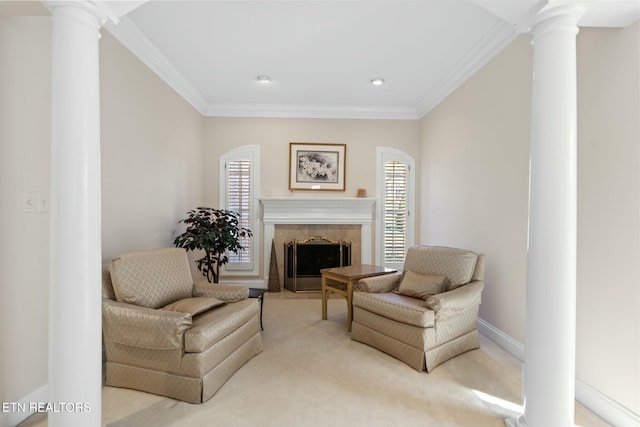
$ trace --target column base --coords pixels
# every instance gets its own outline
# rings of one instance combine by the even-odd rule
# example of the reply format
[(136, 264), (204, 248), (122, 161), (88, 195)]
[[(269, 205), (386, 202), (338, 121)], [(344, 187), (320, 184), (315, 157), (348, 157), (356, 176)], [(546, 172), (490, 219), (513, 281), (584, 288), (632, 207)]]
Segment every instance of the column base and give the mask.
[[(522, 415), (516, 418), (506, 418), (504, 421), (505, 427), (528, 427), (528, 425), (524, 419), (524, 415)], [(573, 424), (572, 427), (578, 427), (577, 425)]]
[(504, 420), (504, 423), (506, 427), (528, 427), (528, 426), (525, 421), (523, 415), (520, 416), (516, 418), (508, 418)]

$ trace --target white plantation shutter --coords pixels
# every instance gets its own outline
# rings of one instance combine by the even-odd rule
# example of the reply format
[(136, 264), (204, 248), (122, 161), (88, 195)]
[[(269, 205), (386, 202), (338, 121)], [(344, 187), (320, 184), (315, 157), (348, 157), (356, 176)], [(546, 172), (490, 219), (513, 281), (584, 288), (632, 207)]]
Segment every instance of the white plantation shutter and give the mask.
[[(227, 163), (227, 209), (235, 211), (240, 214), (240, 226), (247, 228), (252, 229), (250, 222), (252, 209), (251, 192), (251, 161), (248, 159), (241, 159), (232, 161)], [(237, 253), (229, 253), (229, 263), (246, 263), (251, 262), (251, 251), (250, 238), (246, 237), (241, 239), (241, 245), (246, 249)]]
[(407, 165), (396, 161), (386, 161), (384, 169), (384, 207), (383, 211), (384, 231), (383, 245), (384, 261), (385, 264), (392, 264), (403, 263), (406, 250), (405, 246), (407, 231)]
[(246, 145), (230, 151), (221, 155), (219, 161), (220, 170), (219, 175), (219, 203), (221, 208), (235, 211), (240, 214), (240, 225), (251, 230), (254, 236), (248, 238), (243, 238), (240, 243), (246, 248), (236, 253), (228, 252), (229, 262), (222, 267), (224, 275), (235, 276), (259, 275), (257, 258), (259, 251), (255, 245), (259, 240), (260, 231), (257, 226), (256, 211), (258, 207), (259, 181), (259, 173), (260, 147), (256, 145)]
[(415, 160), (409, 155), (399, 150), (388, 147), (376, 147), (377, 167), (376, 175), (377, 183), (377, 204), (378, 230), (376, 234), (376, 263), (389, 268), (402, 269), (407, 249), (415, 243), (413, 213), (415, 206)]

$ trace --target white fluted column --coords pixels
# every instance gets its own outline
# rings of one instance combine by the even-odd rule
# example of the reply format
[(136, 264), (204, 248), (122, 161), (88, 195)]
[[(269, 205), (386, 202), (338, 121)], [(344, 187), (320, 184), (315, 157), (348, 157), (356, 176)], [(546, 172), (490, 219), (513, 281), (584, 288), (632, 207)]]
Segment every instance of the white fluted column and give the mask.
[(53, 409), (48, 414), (48, 425), (54, 427), (101, 426), (101, 196), (100, 171), (99, 29), (106, 18), (95, 6), (87, 2), (46, 2), (52, 14), (52, 91), (51, 190), (49, 322), (49, 402)]
[(568, 427), (574, 425), (575, 373), (576, 260), (577, 149), (576, 142), (577, 117), (576, 94), (576, 47), (577, 21), (583, 11), (580, 6), (560, 6), (541, 12), (532, 29), (533, 43), (532, 130), (530, 168), (529, 232), (524, 383), (524, 416), (506, 423), (513, 426), (544, 427)]

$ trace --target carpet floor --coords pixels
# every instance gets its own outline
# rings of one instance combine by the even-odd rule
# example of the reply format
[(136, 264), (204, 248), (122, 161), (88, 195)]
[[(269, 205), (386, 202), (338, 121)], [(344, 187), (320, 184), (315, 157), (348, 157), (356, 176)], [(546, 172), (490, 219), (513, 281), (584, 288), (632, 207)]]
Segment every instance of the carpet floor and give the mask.
[[(172, 426), (217, 427), (300, 427), (304, 426), (349, 427), (431, 427), (502, 427), (505, 418), (519, 415), (521, 398), (521, 363), (482, 335), (481, 348), (461, 355), (439, 366), (430, 374), (417, 372), (403, 363), (371, 347), (351, 340), (346, 329), (346, 307), (344, 299), (329, 299), (328, 304), (328, 321), (321, 320), (321, 308), (319, 299), (302, 299), (272, 298), (267, 293), (264, 306), (263, 352), (248, 362), (206, 403), (195, 405), (132, 390), (103, 386), (102, 405), (103, 425), (109, 427), (168, 427)], [(608, 425), (582, 406), (576, 403), (576, 426), (599, 427)], [(24, 427), (42, 427), (47, 425), (45, 416), (34, 415), (19, 426)]]

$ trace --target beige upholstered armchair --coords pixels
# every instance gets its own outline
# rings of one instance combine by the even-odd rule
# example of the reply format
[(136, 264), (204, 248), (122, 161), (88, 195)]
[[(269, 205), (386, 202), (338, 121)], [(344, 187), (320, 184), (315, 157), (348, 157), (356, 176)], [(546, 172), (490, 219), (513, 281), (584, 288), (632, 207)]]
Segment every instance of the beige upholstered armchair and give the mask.
[(402, 361), (417, 370), (430, 372), (438, 365), (462, 353), (479, 347), (477, 327), (477, 319), (483, 286), (484, 256), (468, 250), (443, 247), (415, 246), (408, 249), (403, 272), (363, 279), (357, 284), (353, 299), (354, 313), (351, 338), (372, 346)]
[(205, 281), (194, 286), (186, 251), (177, 247), (124, 254), (116, 258), (103, 270), (103, 331), (106, 354), (106, 385), (135, 389), (194, 403), (206, 402), (243, 364), (262, 351), (259, 305), (257, 299), (248, 299), (248, 288), (239, 286), (211, 284)]

